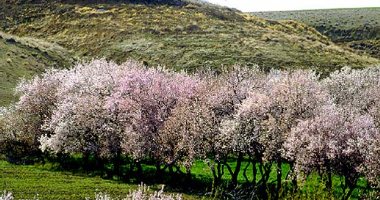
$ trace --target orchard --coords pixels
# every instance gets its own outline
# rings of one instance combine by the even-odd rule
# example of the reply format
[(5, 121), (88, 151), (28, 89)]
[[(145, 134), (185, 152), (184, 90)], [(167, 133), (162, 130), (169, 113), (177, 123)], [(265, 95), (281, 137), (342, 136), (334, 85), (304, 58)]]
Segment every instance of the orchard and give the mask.
[[(260, 188), (259, 198), (279, 198), (285, 187), (297, 191), (310, 176), (319, 176), (327, 191), (333, 191), (333, 176), (341, 177), (342, 199), (349, 199), (361, 179), (366, 179), (366, 192), (379, 190), (380, 163), (380, 68), (376, 67), (359, 70), (344, 68), (323, 78), (310, 70), (277, 71), (264, 72), (257, 68), (234, 67), (224, 69), (220, 73), (204, 72), (195, 73), (177, 72), (162, 68), (148, 68), (133, 60), (119, 65), (103, 60), (95, 60), (89, 63), (79, 64), (70, 69), (51, 70), (30, 80), (23, 80), (15, 90), (20, 99), (15, 104), (0, 110), (0, 150), (11, 163), (45, 162), (54, 158), (60, 162), (74, 155), (80, 155), (84, 161), (94, 158), (97, 164), (91, 169), (103, 169), (107, 162), (112, 164), (114, 174), (128, 179), (132, 173), (141, 176), (144, 172), (143, 165), (154, 166), (157, 178), (163, 176), (165, 171), (190, 178), (195, 161), (204, 161), (212, 172), (212, 192), (216, 193), (218, 188), (222, 187), (233, 190), (241, 185), (248, 185), (252, 188)], [(274, 169), (276, 173), (275, 180), (270, 179), (270, 174)], [(245, 176), (245, 181), (237, 181), (240, 174)], [(226, 183), (223, 179), (227, 172), (230, 178)], [(289, 170), (283, 171), (283, 165), (289, 166)], [(253, 166), (251, 172), (247, 170), (249, 165)], [(128, 166), (127, 173), (123, 166)]]

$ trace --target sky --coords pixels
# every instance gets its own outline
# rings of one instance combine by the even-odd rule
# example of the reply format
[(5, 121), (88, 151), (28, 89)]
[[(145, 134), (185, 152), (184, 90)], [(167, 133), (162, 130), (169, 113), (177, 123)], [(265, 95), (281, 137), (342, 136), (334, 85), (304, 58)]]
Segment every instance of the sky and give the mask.
[(338, 8), (344, 8), (367, 7), (380, 7), (380, 0), (205, 0), (212, 3), (230, 7), (239, 9), (239, 10), (247, 12), (262, 11), (275, 11), (292, 10), (315, 9)]

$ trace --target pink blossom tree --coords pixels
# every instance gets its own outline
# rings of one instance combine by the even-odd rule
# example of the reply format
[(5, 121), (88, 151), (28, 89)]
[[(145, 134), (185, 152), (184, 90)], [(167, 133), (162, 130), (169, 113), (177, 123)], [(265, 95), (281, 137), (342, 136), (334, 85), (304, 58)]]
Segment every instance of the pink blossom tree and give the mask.
[[(94, 155), (100, 158), (113, 159), (116, 167), (122, 154), (132, 158), (141, 170), (140, 163), (145, 160), (153, 161), (156, 165), (158, 172), (163, 171), (162, 166), (172, 168), (180, 165), (186, 167), (188, 174), (195, 159), (205, 159), (211, 168), (215, 185), (220, 184), (225, 168), (231, 175), (231, 185), (236, 186), (244, 158), (249, 156), (250, 162), (244, 169), (243, 174), (247, 180), (246, 169), (253, 163), (253, 183), (256, 183), (257, 165), (262, 176), (261, 181), (266, 185), (273, 165), (277, 167), (277, 191), (280, 192), (282, 181), (282, 162), (289, 162), (298, 175), (319, 171), (323, 176), (327, 175), (327, 185), (331, 185), (331, 174), (335, 173), (345, 177), (344, 189), (346, 193), (344, 199), (349, 197), (359, 177), (364, 175), (373, 184), (379, 183), (380, 169), (379, 145), (380, 137), (378, 131), (380, 124), (380, 68), (369, 68), (362, 70), (343, 69), (322, 80), (314, 73), (306, 70), (287, 71), (272, 71), (268, 74), (262, 72), (257, 68), (251, 69), (237, 66), (218, 75), (202, 74), (189, 74), (158, 68), (147, 68), (139, 63), (130, 61), (120, 65), (102, 60), (97, 60), (84, 64), (79, 64), (70, 70), (51, 70), (28, 81), (24, 81), (16, 88), (21, 99), (13, 106), (0, 112), (0, 149), (6, 144), (30, 146), (33, 151), (40, 149), (56, 153), (81, 153), (85, 155)], [(235, 169), (227, 161), (228, 157), (236, 159)]]
[[(209, 81), (208, 92), (205, 96), (205, 103), (213, 113), (214, 117), (214, 123), (217, 130), (208, 141), (213, 141), (212, 156), (215, 163), (209, 163), (214, 175), (214, 180), (217, 180), (216, 183), (221, 181), (221, 177), (224, 173), (224, 167), (226, 167), (231, 176), (231, 185), (236, 187), (238, 176), (241, 170), (241, 165), (244, 157), (244, 153), (235, 151), (231, 148), (225, 148), (226, 135), (224, 134), (222, 126), (224, 121), (232, 119), (237, 111), (239, 106), (249, 95), (250, 91), (263, 87), (266, 75), (257, 68), (248, 68), (236, 66), (232, 70), (228, 70), (219, 76), (213, 77), (208, 77)], [(236, 157), (236, 166), (234, 170), (227, 162), (227, 158), (231, 156)], [(229, 143), (230, 146), (233, 143)]]
[(45, 120), (49, 119), (55, 107), (57, 99), (56, 92), (62, 78), (62, 71), (54, 70), (48, 70), (47, 72), (30, 80), (23, 79), (16, 88), (16, 95), (20, 96), (19, 101), (14, 106), (10, 106), (6, 113), (4, 113), (4, 118), (7, 120), (5, 128), (6, 135), (8, 136), (8, 152), (13, 152), (13, 150), (22, 150), (23, 153), (17, 157), (34, 156), (40, 157), (41, 153), (39, 149), (39, 138), (44, 134), (50, 134), (50, 132), (42, 129), (42, 126)]
[[(238, 103), (245, 99), (250, 89), (258, 86), (259, 80), (265, 75), (257, 70), (250, 70), (245, 68), (235, 67), (232, 71), (228, 71), (220, 76), (216, 76), (208, 74), (200, 74), (202, 81), (192, 98), (183, 101), (174, 108), (170, 116), (165, 122), (159, 138), (163, 145), (160, 154), (165, 155), (167, 162), (180, 161), (189, 169), (195, 158), (206, 159), (213, 173), (215, 186), (219, 184), (224, 173), (224, 166), (228, 165), (227, 160), (228, 156), (234, 156), (229, 152), (224, 152), (222, 148), (218, 145), (217, 138), (220, 133), (219, 128), (223, 119), (231, 117), (235, 111)], [(240, 170), (239, 168), (235, 170), (228, 166), (228, 170), (233, 176), (233, 183), (237, 182), (237, 176)], [(240, 155), (237, 162), (239, 166), (242, 161), (242, 156)]]
[(121, 138), (122, 126), (117, 119), (117, 116), (105, 106), (108, 99), (114, 91), (118, 82), (124, 74), (142, 67), (141, 64), (131, 61), (125, 63), (120, 65), (102, 60), (95, 60), (88, 63), (78, 65), (71, 69), (66, 71), (56, 94), (58, 97), (56, 107), (51, 116), (45, 123), (43, 128), (53, 134), (45, 135), (40, 138), (42, 150), (49, 150), (58, 153), (81, 153), (86, 160), (90, 155), (94, 155), (98, 164), (101, 165), (102, 158), (109, 158), (114, 159), (114, 166), (117, 171), (120, 164), (121, 146)]
[(365, 155), (365, 159), (363, 163), (360, 167), (361, 171), (362, 171), (369, 182), (370, 187), (380, 188), (380, 161), (379, 163), (380, 157), (380, 134), (378, 134), (369, 140), (367, 139), (361, 139), (360, 141), (363, 147), (366, 147), (362, 149), (362, 155), (363, 153)]
[[(323, 81), (324, 86), (328, 89), (335, 103), (342, 108), (350, 108), (354, 112), (358, 114), (370, 115), (373, 119), (377, 129), (380, 128), (380, 68), (378, 67), (372, 67), (359, 70), (349, 68), (345, 68), (340, 71), (332, 73), (328, 78)], [(366, 160), (363, 169), (369, 181), (373, 184), (378, 185), (379, 179), (380, 163), (378, 155), (379, 151), (379, 136), (377, 134), (375, 138), (363, 138), (359, 141), (366, 143), (363, 146), (363, 154), (366, 154)]]
[(364, 175), (362, 169), (369, 152), (369, 147), (368, 142), (376, 138), (379, 133), (375, 126), (374, 122), (371, 116), (367, 115), (359, 115), (349, 109), (342, 109), (332, 104), (323, 107), (321, 111), (313, 118), (301, 121), (297, 126), (293, 128), (285, 144), (286, 154), (290, 157), (295, 160), (295, 169), (298, 174), (303, 173), (307, 175), (314, 171), (318, 171), (321, 174), (327, 174), (327, 180), (326, 185), (328, 189), (331, 189), (332, 183), (332, 174), (334, 173), (342, 176), (346, 179), (343, 185), (343, 191), (348, 192), (342, 197), (347, 200), (353, 191), (360, 176)]
[(0, 117), (0, 153), (7, 156), (7, 160), (11, 162), (20, 162), (20, 158), (23, 157), (26, 152), (30, 153), (30, 151), (36, 150), (34, 144), (33, 135), (24, 133), (23, 128), (25, 125), (22, 118), (21, 113), (16, 112), (14, 106), (9, 106), (9, 107), (1, 110)]
[(238, 109), (233, 118), (228, 120), (223, 123), (222, 130), (223, 134), (220, 141), (224, 141), (224, 148), (244, 154), (247, 154), (254, 158), (254, 166), (259, 163), (263, 182), (268, 181), (272, 163), (277, 163), (277, 190), (279, 191), (281, 187), (282, 171), (282, 162), (288, 160), (283, 156), (284, 150), (283, 145), (292, 127), (298, 124), (298, 120), (312, 118), (318, 111), (320, 106), (328, 102), (328, 94), (323, 90), (318, 81), (318, 77), (313, 73), (309, 71), (302, 71), (288, 72), (272, 71), (267, 77), (266, 82), (261, 88), (257, 88), (249, 93), (249, 96), (240, 104)]
[(346, 67), (339, 71), (333, 73), (327, 78), (323, 80), (324, 87), (328, 90), (334, 101), (337, 105), (344, 107), (349, 107), (357, 112), (362, 113), (367, 113), (371, 115), (375, 120), (378, 127), (380, 123), (380, 79), (379, 80), (380, 72), (380, 68), (376, 67), (357, 70)]
[(160, 149), (162, 145), (159, 140), (160, 133), (164, 134), (165, 132), (160, 132), (163, 125), (170, 115), (172, 111), (178, 103), (193, 96), (199, 82), (197, 78), (181, 73), (176, 73), (161, 69), (140, 69), (132, 73), (128, 73), (121, 78), (115, 91), (110, 98), (107, 99), (107, 108), (117, 112), (119, 121), (124, 127), (121, 134), (123, 151), (128, 155), (130, 155), (137, 161), (149, 158), (155, 160), (158, 173), (161, 169), (162, 161), (165, 160), (160, 153)]
[(161, 145), (159, 151), (165, 161), (169, 165), (176, 162), (182, 164), (190, 174), (190, 170), (195, 159), (206, 159), (213, 147), (213, 136), (217, 130), (216, 129), (215, 117), (209, 107), (201, 103), (200, 99), (193, 99), (193, 100), (182, 102), (174, 108), (170, 117), (166, 120), (162, 129), (160, 130), (159, 139)]

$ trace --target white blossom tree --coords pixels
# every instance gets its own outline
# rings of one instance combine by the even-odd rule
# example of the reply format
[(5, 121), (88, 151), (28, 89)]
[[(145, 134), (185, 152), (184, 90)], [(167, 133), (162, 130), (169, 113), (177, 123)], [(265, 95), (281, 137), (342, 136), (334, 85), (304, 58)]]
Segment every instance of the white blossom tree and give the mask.
[[(323, 84), (330, 93), (338, 107), (349, 109), (359, 115), (369, 115), (372, 117), (377, 129), (380, 129), (380, 67), (374, 67), (357, 70), (346, 67), (340, 71), (332, 73), (328, 78), (323, 81)], [(365, 173), (369, 181), (373, 184), (378, 185), (379, 181), (380, 161), (378, 156), (379, 154), (379, 136), (377, 134), (375, 138), (363, 138), (360, 140), (363, 145), (363, 152), (366, 156), (365, 165), (361, 168), (366, 171)]]
[(116, 171), (119, 170), (121, 150), (121, 134), (123, 127), (119, 122), (115, 113), (106, 107), (106, 103), (108, 99), (113, 93), (119, 80), (127, 73), (142, 68), (141, 64), (131, 61), (125, 63), (120, 65), (102, 60), (95, 60), (91, 62), (83, 64), (79, 64), (73, 68), (64, 72), (64, 76), (56, 92), (57, 102), (50, 118), (45, 121), (43, 129), (52, 133), (49, 135), (44, 135), (40, 138), (42, 150), (49, 150), (58, 153), (81, 153), (86, 161), (90, 155), (95, 155), (98, 165), (101, 165), (101, 158), (114, 159), (114, 166)]
[[(140, 69), (135, 72), (126, 74), (119, 82), (118, 86), (113, 94), (107, 101), (108, 108), (112, 110), (118, 110), (119, 123), (124, 127), (121, 134), (123, 151), (128, 155), (130, 155), (137, 161), (149, 158), (155, 161), (158, 172), (161, 171), (161, 165), (165, 159), (159, 150), (163, 148), (160, 139), (161, 135), (167, 133), (160, 131), (164, 123), (170, 116), (172, 111), (178, 103), (193, 96), (199, 82), (198, 78), (181, 73), (175, 73), (167, 70), (159, 69)], [(175, 164), (170, 162), (169, 165)]]
[(208, 106), (204, 105), (200, 99), (194, 99), (188, 101), (182, 102), (174, 108), (169, 118), (165, 122), (163, 127), (160, 131), (159, 137), (160, 147), (159, 151), (163, 158), (167, 164), (179, 163), (184, 165), (189, 174), (193, 163), (197, 159), (206, 159), (213, 147), (213, 139), (216, 129), (215, 116)]
[[(289, 161), (283, 156), (284, 150), (283, 145), (292, 127), (297, 125), (299, 120), (311, 118), (317, 113), (321, 105), (329, 101), (328, 95), (323, 89), (318, 81), (318, 77), (313, 72), (307, 71), (284, 72), (278, 71), (272, 71), (267, 77), (264, 85), (251, 91), (246, 99), (239, 105), (238, 110), (232, 119), (227, 120), (223, 124), (221, 137), (220, 141), (223, 141), (224, 148), (239, 152), (241, 154), (247, 154), (254, 158), (254, 166), (259, 162), (262, 178), (262, 182), (266, 182), (269, 178), (272, 163), (277, 164), (277, 191), (281, 189), (282, 171), (282, 162)], [(254, 171), (254, 177), (256, 172)]]
[(359, 115), (354, 112), (337, 107), (333, 104), (324, 107), (318, 115), (313, 118), (301, 121), (297, 126), (293, 128), (285, 145), (287, 155), (295, 160), (295, 167), (298, 174), (303, 173), (307, 175), (315, 171), (319, 172), (322, 175), (327, 174), (326, 187), (331, 190), (332, 182), (332, 174), (337, 174), (344, 177), (343, 191), (348, 190), (343, 198), (347, 200), (355, 188), (358, 180), (364, 174), (362, 169), (369, 152), (369, 141), (375, 139), (379, 133), (371, 116), (367, 115)]

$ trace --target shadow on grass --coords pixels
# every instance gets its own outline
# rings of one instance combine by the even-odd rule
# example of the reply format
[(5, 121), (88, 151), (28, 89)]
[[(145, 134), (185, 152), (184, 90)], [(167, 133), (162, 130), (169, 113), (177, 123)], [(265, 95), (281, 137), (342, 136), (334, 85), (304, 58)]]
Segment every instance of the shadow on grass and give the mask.
[(177, 171), (171, 172), (167, 169), (158, 173), (155, 166), (150, 164), (149, 162), (143, 162), (148, 164), (142, 164), (142, 172), (139, 172), (135, 165), (132, 165), (133, 162), (127, 158), (122, 158), (122, 165), (120, 165), (118, 170), (115, 170), (115, 166), (110, 161), (102, 161), (93, 157), (84, 160), (81, 156), (65, 156), (61, 155), (57, 158), (51, 158), (43, 164), (43, 169), (56, 172), (69, 172), (76, 176), (87, 177), (93, 177), (98, 176), (106, 180), (111, 180), (119, 183), (138, 184), (143, 183), (151, 186), (155, 189), (160, 189), (158, 185), (165, 185), (165, 192), (182, 193), (188, 195), (203, 196), (212, 190), (212, 178), (206, 175), (187, 174), (181, 171)]
[[(119, 159), (121, 164), (118, 168), (114, 166), (114, 160), (102, 160), (93, 156), (86, 158), (80, 155), (75, 155), (69, 156), (65, 155), (61, 155), (57, 157), (46, 159), (45, 164), (37, 164), (36, 167), (44, 170), (65, 173), (70, 173), (75, 176), (84, 177), (98, 177), (118, 183), (125, 184), (136, 184), (144, 183), (150, 186), (154, 190), (159, 190), (161, 184), (165, 185), (165, 191), (172, 193), (180, 193), (193, 196), (209, 198), (218, 197), (224, 199), (273, 199), (277, 193), (276, 182), (276, 171), (274, 167), (268, 181), (264, 183), (261, 182), (259, 177), (255, 183), (249, 183), (240, 178), (238, 187), (229, 188), (229, 180), (228, 173), (224, 176), (221, 184), (219, 188), (215, 190), (212, 189), (213, 183), (212, 176), (209, 172), (206, 165), (200, 161), (194, 163), (192, 174), (185, 173), (179, 169), (170, 171), (168, 169), (157, 172), (153, 162), (145, 161), (141, 163), (142, 171), (139, 171), (132, 161), (125, 157)], [(278, 195), (280, 199), (338, 199), (344, 194), (341, 186), (342, 177), (335, 175), (333, 178), (333, 191), (328, 192), (322, 178), (316, 173), (311, 174), (304, 182), (295, 187), (293, 183), (285, 177), (285, 173), (289, 170), (289, 165), (283, 164), (284, 176), (281, 186), (281, 190)], [(379, 191), (369, 190), (365, 179), (361, 178), (356, 188), (351, 197), (355, 199), (361, 198), (365, 196), (376, 196)], [(227, 161), (233, 167), (233, 159)], [(211, 191), (215, 192), (213, 195)]]

